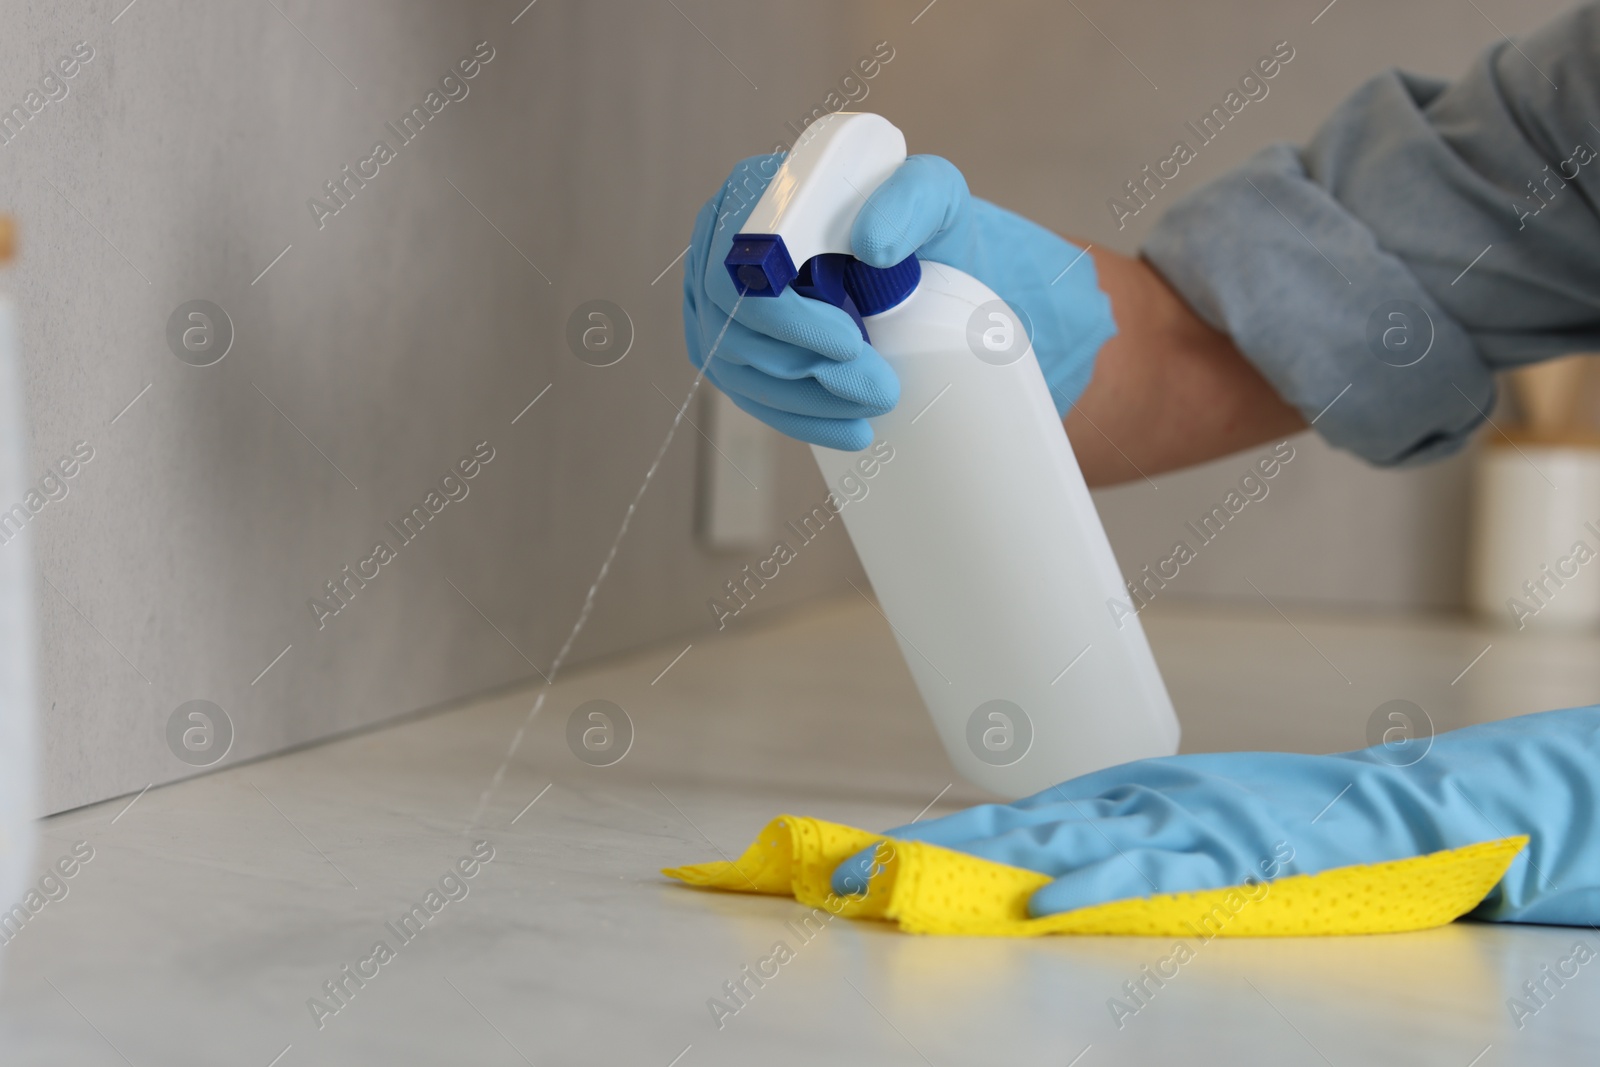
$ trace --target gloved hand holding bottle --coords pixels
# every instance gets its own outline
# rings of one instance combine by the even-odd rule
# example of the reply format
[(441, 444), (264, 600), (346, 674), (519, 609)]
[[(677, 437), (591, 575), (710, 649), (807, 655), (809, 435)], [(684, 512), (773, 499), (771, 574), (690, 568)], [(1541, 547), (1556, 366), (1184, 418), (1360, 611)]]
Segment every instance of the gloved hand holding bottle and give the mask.
[[(899, 382), (845, 311), (790, 291), (774, 299), (742, 300), (724, 265), (726, 253), (780, 162), (779, 156), (759, 156), (743, 161), (698, 216), (685, 267), (685, 326), (690, 358), (743, 409), (792, 437), (840, 450), (861, 450), (873, 441), (868, 419), (891, 410), (899, 400)], [(912, 156), (866, 200), (851, 233), (853, 255), (870, 265), (889, 268), (915, 252), (930, 272), (947, 263), (985, 283), (1023, 318), (1058, 412), (1064, 414), (1085, 390), (1101, 346), (1116, 333), (1110, 302), (1098, 286), (1094, 261), (1082, 249), (1027, 220), (969, 194), (965, 180), (952, 164), (938, 156)]]
[[(992, 804), (887, 831), (889, 838), (922, 841), (1045, 874), (1055, 879), (1034, 893), (1028, 911), (1036, 918), (1118, 899), (1219, 888), (1351, 865), (1383, 862), (1524, 834), (1531, 839), (1500, 883), (1469, 916), (1481, 920), (1569, 925), (1600, 924), (1600, 850), (1594, 846), (1594, 819), (1600, 788), (1600, 705), (1517, 717), (1394, 745), (1335, 755), (1253, 752), (1183, 755), (1144, 760), (1084, 775), (1007, 806)], [(843, 862), (832, 877), (835, 893), (860, 893), (872, 868), (872, 849)]]

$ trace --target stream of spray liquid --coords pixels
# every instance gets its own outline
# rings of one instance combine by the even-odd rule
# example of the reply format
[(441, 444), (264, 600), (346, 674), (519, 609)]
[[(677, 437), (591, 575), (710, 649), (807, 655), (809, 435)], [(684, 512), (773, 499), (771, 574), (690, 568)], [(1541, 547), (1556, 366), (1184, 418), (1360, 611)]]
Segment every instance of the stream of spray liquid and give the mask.
[(607, 576), (640, 502), (652, 481), (688, 409), (705, 377), (705, 370), (723, 340), (745, 296), (741, 292), (700, 367), (664, 438), (629, 504), (596, 576), (588, 590), (577, 618), (552, 662), (542, 687), (529, 711), (515, 733), (505, 755), (488, 783), (481, 792), (475, 812), (466, 829), (468, 834), (478, 827), (495, 791), (499, 786), (518, 750), (528, 728), (536, 718), (574, 643), (589, 619), (599, 590)]

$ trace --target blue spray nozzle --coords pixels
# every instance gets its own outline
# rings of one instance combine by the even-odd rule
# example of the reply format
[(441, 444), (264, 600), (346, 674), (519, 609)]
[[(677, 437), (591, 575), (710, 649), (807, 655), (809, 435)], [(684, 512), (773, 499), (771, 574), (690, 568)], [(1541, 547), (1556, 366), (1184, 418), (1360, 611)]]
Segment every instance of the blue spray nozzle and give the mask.
[(823, 253), (806, 260), (796, 269), (781, 235), (740, 233), (736, 236), (724, 263), (741, 295), (775, 298), (791, 286), (800, 296), (823, 301), (844, 310), (858, 326), (864, 339), (869, 339), (863, 318), (889, 310), (904, 301), (917, 287), (921, 278), (920, 262), (914, 254), (892, 267), (876, 268), (843, 253)]
[(724, 263), (740, 294), (761, 297), (777, 297), (797, 278), (798, 273), (782, 237), (774, 234), (740, 233), (735, 238)]

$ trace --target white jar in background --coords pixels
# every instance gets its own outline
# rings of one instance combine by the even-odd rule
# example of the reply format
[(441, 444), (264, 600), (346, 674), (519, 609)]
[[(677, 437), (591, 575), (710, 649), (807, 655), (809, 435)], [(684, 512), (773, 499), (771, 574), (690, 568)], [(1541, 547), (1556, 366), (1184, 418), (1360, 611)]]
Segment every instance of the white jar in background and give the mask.
[(1600, 441), (1573, 434), (1554, 441), (1493, 436), (1478, 458), (1475, 479), (1470, 557), (1470, 603), (1478, 615), (1516, 630), (1540, 628), (1574, 629), (1600, 626)]
[[(0, 547), (0, 910), (8, 910), (23, 898), (32, 867), (35, 843), (35, 633), (30, 524)], [(22, 501), (28, 492), (26, 458), (28, 445), (19, 321), (4, 275), (13, 255), (13, 224), (8, 216), (0, 215), (0, 509)]]

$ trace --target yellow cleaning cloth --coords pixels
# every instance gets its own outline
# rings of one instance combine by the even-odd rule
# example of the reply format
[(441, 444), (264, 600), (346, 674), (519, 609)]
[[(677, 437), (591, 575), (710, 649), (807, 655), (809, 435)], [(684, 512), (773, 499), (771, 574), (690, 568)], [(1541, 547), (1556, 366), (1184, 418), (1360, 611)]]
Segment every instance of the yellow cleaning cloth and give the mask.
[[(1294, 936), (1403, 932), (1445, 925), (1469, 911), (1489, 893), (1529, 838), (1509, 837), (1402, 860), (1345, 867), (1230, 888), (1121, 900), (1036, 919), (1028, 918), (1027, 903), (1033, 892), (1052, 880), (1044, 875), (916, 841), (896, 841), (858, 829), (811, 818), (783, 815), (771, 821), (737, 861), (707, 863), (663, 870), (664, 874), (697, 887), (791, 896), (801, 903), (849, 917), (895, 921), (902, 931), (930, 934), (1008, 936), (1071, 934), (1157, 936)], [(836, 864), (881, 841), (878, 859), (883, 868), (861, 897), (840, 897), (831, 892), (830, 879)]]

